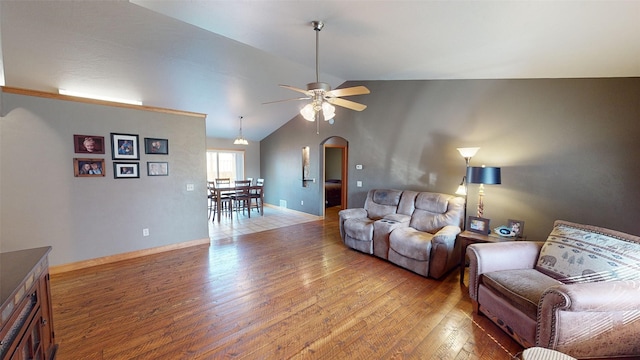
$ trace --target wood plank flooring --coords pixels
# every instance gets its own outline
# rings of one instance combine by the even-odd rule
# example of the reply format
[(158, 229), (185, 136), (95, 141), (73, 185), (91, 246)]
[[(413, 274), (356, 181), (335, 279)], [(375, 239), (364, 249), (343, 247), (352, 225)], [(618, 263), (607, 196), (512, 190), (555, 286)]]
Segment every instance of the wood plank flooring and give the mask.
[(458, 284), (458, 271), (453, 271), (443, 280), (427, 279), (380, 259), (351, 250), (341, 242), (335, 213), (330, 213), (326, 219), (272, 230), (213, 241), (211, 246), (200, 246), (54, 275), (51, 280), (55, 333), (59, 345), (58, 360), (93, 359), (445, 359), (509, 359), (523, 349), (484, 317), (473, 315), (467, 289)]

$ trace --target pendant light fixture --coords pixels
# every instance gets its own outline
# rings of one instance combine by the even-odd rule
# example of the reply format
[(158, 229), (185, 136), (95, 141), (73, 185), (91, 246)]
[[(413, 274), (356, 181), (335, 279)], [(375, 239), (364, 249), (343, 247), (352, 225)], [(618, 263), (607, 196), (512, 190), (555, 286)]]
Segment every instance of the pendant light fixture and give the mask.
[(248, 145), (248, 141), (243, 137), (242, 130), (242, 122), (243, 116), (241, 116), (239, 117), (240, 121), (239, 135), (234, 141), (234, 145)]

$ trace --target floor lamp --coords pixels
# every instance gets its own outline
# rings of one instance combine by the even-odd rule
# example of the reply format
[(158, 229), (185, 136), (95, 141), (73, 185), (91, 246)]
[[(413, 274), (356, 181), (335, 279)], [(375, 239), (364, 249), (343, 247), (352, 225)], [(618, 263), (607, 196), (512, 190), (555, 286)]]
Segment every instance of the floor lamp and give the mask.
[[(462, 223), (462, 228), (463, 232), (466, 228), (467, 214), (467, 199), (468, 189), (467, 176), (465, 175), (462, 180), (455, 193), (458, 195), (464, 195), (464, 217)], [(470, 166), (470, 162), (471, 158), (475, 155), (480, 148), (478, 147), (470, 147), (466, 148), (457, 148), (461, 156), (465, 159), (467, 169), (467, 173)]]

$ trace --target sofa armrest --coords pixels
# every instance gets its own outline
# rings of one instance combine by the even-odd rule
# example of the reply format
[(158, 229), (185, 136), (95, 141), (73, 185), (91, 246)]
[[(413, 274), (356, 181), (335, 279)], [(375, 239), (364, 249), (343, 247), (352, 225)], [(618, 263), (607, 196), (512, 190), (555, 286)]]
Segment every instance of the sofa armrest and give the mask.
[(344, 242), (345, 240), (345, 235), (344, 222), (347, 220), (357, 218), (367, 218), (368, 212), (363, 208), (353, 208), (349, 209), (344, 209), (339, 211), (339, 228), (341, 237)]
[(445, 275), (448, 271), (457, 266), (460, 262), (460, 253), (459, 244), (456, 243), (456, 238), (460, 231), (459, 226), (449, 225), (444, 227), (434, 234), (431, 240), (431, 246), (429, 270), (429, 276), (438, 279)]
[(368, 214), (366, 210), (363, 208), (352, 208), (350, 209), (346, 209), (339, 211), (339, 216), (341, 220), (345, 220), (353, 218), (366, 218)]
[(449, 225), (442, 228), (442, 229), (435, 233), (432, 239), (432, 246), (436, 246), (439, 244), (445, 245), (452, 248), (454, 247), (455, 241), (457, 236), (461, 231), (460, 227), (451, 225)]
[[(640, 295), (640, 280), (630, 281), (621, 280), (602, 282), (566, 284), (551, 287), (543, 293), (538, 308), (538, 325), (536, 337), (537, 345), (572, 353), (578, 355), (585, 351), (592, 351), (595, 356), (600, 349), (608, 349), (606, 353), (622, 355), (637, 354), (636, 339), (640, 338)], [(612, 343), (617, 348), (612, 351)]]
[(496, 271), (522, 269), (531, 269), (535, 267), (540, 251), (544, 242), (524, 241), (507, 241), (509, 242), (489, 243), (479, 243), (468, 245), (466, 252), (469, 258), (469, 293), (472, 300), (477, 301), (478, 288), (479, 284), (479, 277), (484, 273)]

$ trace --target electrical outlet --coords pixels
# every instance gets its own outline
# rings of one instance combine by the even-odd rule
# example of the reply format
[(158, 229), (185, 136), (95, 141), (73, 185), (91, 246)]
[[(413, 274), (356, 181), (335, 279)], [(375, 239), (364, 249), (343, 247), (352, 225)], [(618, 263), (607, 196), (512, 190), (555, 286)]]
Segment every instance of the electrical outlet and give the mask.
[(189, 191), (194, 191), (194, 184), (187, 184), (186, 186), (186, 190)]
[(149, 230), (148, 228), (145, 228), (142, 230), (143, 236), (147, 237), (145, 236), (149, 236)]
[(300, 204), (301, 202), (301, 205), (304, 205), (304, 201), (301, 200)]
[(357, 187), (362, 187), (362, 181), (357, 181), (356, 184)]

